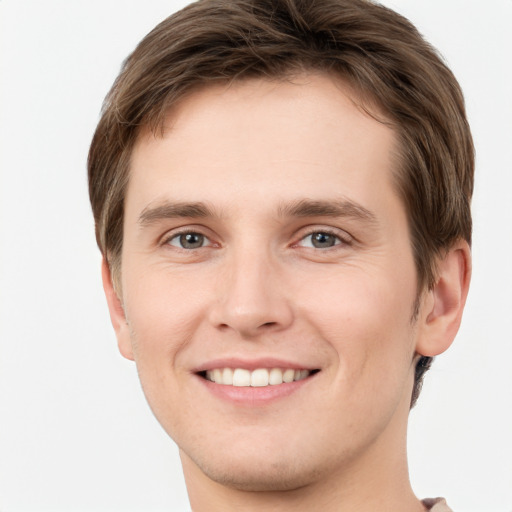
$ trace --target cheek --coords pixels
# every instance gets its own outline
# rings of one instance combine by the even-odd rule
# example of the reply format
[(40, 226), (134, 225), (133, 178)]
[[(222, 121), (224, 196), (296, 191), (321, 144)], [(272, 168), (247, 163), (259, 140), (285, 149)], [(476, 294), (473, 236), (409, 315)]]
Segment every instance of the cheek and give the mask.
[(134, 356), (141, 385), (147, 401), (155, 416), (170, 435), (179, 430), (182, 422), (189, 425), (194, 420), (190, 416), (191, 407), (186, 405), (186, 390), (181, 387), (186, 370), (180, 363), (180, 356), (184, 353), (203, 316), (203, 294), (196, 281), (192, 287), (190, 282), (164, 272), (146, 272), (130, 281), (124, 289), (126, 301), (125, 307), (130, 329)]
[(170, 272), (146, 272), (126, 282), (125, 295), (125, 308), (134, 344), (134, 351), (138, 366), (145, 364), (151, 364), (155, 367), (173, 365), (177, 355), (190, 339), (203, 314), (204, 306), (204, 291), (197, 280), (192, 282)]
[(309, 300), (309, 311), (305, 314), (320, 332), (321, 337), (329, 343), (336, 356), (337, 367), (333, 367), (342, 390), (351, 396), (358, 396), (362, 393), (384, 393), (386, 389), (393, 391), (403, 385), (403, 381), (408, 375), (414, 352), (414, 327), (411, 321), (416, 288), (409, 282), (399, 288), (392, 272), (376, 274), (355, 271), (337, 280), (327, 280), (322, 288), (322, 293), (314, 300)]

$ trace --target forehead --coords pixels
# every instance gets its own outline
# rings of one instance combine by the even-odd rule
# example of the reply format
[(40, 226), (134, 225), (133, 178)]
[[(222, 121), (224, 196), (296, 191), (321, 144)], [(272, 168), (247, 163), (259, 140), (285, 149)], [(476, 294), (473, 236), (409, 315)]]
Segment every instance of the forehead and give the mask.
[(360, 108), (357, 95), (344, 83), (329, 76), (308, 74), (284, 81), (254, 79), (223, 85), (208, 86), (186, 97), (167, 116), (162, 135), (156, 135), (147, 129), (140, 133), (132, 154), (128, 198), (136, 195), (140, 208), (170, 192), (166, 186), (173, 179), (172, 195), (178, 200), (202, 200), (201, 194), (212, 195), (220, 182), (231, 190), (231, 197), (243, 198), (247, 194), (269, 202), (272, 190), (279, 190), (281, 202), (298, 194), (333, 193), (333, 187), (338, 188), (338, 195), (346, 195), (352, 187), (359, 188), (358, 195), (364, 200), (364, 181), (379, 180), (391, 184), (391, 175), (394, 165), (395, 135), (389, 125), (379, 122)]

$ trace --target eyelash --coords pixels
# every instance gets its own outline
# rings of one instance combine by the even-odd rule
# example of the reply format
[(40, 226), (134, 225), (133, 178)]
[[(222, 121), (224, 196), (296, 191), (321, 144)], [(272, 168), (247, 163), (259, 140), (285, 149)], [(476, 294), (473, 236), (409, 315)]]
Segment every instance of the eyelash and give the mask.
[(201, 245), (200, 247), (188, 248), (170, 243), (174, 240), (180, 241), (181, 237), (185, 237), (189, 235), (195, 235), (202, 238), (202, 240), (210, 243), (210, 245), (214, 245), (208, 237), (199, 231), (188, 230), (186, 231), (178, 232), (164, 238), (161, 245), (169, 245), (178, 249), (184, 250), (185, 251), (189, 251), (206, 247), (205, 245)]
[[(302, 247), (309, 249), (321, 249), (325, 250), (330, 249), (334, 249), (338, 246), (346, 246), (351, 245), (352, 241), (351, 237), (345, 233), (343, 237), (339, 232), (333, 230), (327, 229), (314, 229), (309, 231), (300, 238), (299, 241), (292, 245)], [(326, 235), (335, 239), (335, 243), (331, 246), (323, 247), (324, 248), (316, 247), (306, 247), (300, 244), (309, 238), (311, 239), (315, 235)], [(311, 242), (311, 246), (315, 243)]]
[[(352, 241), (348, 237), (343, 237), (338, 233), (328, 229), (318, 229), (307, 232), (291, 247), (303, 247), (307, 249), (313, 249), (324, 250), (333, 249), (341, 245), (345, 246), (350, 245)], [(210, 246), (215, 246), (207, 236), (198, 231), (189, 230), (181, 232), (175, 233), (167, 237), (162, 241), (162, 245), (168, 245), (184, 251), (191, 251), (197, 249), (201, 249)], [(334, 238), (334, 244), (323, 247), (315, 247), (312, 237), (316, 235), (323, 235)], [(194, 235), (200, 238), (201, 245), (197, 247), (183, 247), (183, 241), (182, 237), (186, 237), (192, 235)], [(306, 246), (302, 243), (309, 238), (311, 239), (311, 245)], [(171, 243), (176, 240), (177, 244)]]

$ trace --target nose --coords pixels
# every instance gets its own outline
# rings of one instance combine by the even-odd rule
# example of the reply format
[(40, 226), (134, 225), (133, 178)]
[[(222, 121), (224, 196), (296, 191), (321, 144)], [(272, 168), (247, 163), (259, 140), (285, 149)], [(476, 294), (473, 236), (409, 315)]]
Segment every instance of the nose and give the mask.
[(258, 255), (253, 251), (243, 251), (226, 260), (222, 272), (219, 273), (215, 304), (211, 313), (211, 319), (216, 328), (223, 330), (231, 330), (236, 332), (243, 338), (255, 338), (262, 334), (284, 330), (293, 323), (293, 312), (291, 303), (281, 267), (270, 254), (266, 254), (262, 250)]

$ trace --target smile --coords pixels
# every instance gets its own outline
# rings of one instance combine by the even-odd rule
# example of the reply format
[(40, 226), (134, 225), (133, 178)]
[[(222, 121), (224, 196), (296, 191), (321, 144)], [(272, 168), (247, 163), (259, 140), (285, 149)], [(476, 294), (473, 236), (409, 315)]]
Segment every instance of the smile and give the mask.
[(264, 368), (258, 368), (252, 371), (247, 369), (239, 368), (228, 368), (218, 368), (201, 372), (201, 375), (208, 380), (217, 384), (238, 387), (259, 387), (274, 386), (302, 380), (319, 371), (317, 370), (298, 369)]

